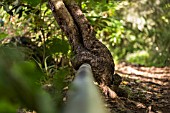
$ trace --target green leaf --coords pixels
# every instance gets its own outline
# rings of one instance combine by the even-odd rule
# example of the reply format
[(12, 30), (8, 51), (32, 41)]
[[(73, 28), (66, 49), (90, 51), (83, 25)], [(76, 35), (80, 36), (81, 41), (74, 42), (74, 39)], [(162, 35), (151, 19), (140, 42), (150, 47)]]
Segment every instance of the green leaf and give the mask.
[(64, 84), (63, 82), (64, 82), (65, 75), (66, 77), (69, 73), (69, 68), (67, 67), (63, 67), (58, 70), (57, 71), (55, 75), (54, 76), (54, 81), (56, 88), (56, 89), (61, 90), (63, 88)]
[(15, 62), (22, 61), (23, 61), (24, 57), (25, 57), (23, 53), (21, 52), (21, 48), (13, 47), (2, 47), (4, 46), (0, 47), (0, 57), (3, 59), (1, 63), (1, 59), (0, 60), (1, 64), (2, 62), (6, 61), (6, 64), (4, 65), (7, 65), (7, 62), (12, 62), (17, 61)]
[(8, 100), (3, 99), (1, 100), (0, 101), (0, 113), (15, 113), (18, 107), (18, 106), (15, 105), (8, 101)]
[(22, 62), (14, 65), (12, 69), (12, 71), (15, 75), (17, 78), (17, 75), (20, 79), (21, 77), (21, 80), (25, 80), (26, 83), (31, 87), (32, 87), (32, 91), (33, 90), (35, 89), (36, 91), (38, 87), (39, 89), (40, 85), (37, 84), (42, 76), (44, 74), (40, 72), (42, 71), (38, 70), (38, 69), (35, 64), (36, 63), (26, 61), (24, 62)]
[(42, 0), (22, 0), (25, 2), (33, 6), (37, 6), (41, 1)]
[(55, 37), (51, 39), (46, 42), (47, 48), (47, 52), (49, 52), (51, 54), (60, 53), (67, 54), (69, 50), (69, 45), (67, 41), (65, 40), (63, 40)]
[(0, 33), (0, 40), (5, 38), (9, 35), (5, 33)]

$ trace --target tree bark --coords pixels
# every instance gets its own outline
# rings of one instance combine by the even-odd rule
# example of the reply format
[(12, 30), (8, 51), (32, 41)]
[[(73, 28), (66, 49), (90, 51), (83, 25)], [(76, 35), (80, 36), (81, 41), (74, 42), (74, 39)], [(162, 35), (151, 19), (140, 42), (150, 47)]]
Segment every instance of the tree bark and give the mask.
[[(74, 0), (49, 0), (49, 4), (54, 16), (60, 27), (66, 35), (72, 48), (72, 50), (74, 54), (74, 56), (71, 61), (73, 66), (76, 70), (84, 63), (87, 63), (91, 65), (95, 80), (101, 85), (108, 86), (110, 87), (112, 84), (116, 82), (117, 80), (114, 80), (114, 69), (115, 67), (113, 59), (111, 54), (107, 47), (98, 40), (97, 39), (95, 35), (95, 32), (93, 28), (90, 24), (87, 19), (82, 12), (79, 7), (75, 2)], [(120, 80), (118, 80), (118, 82), (120, 82)]]

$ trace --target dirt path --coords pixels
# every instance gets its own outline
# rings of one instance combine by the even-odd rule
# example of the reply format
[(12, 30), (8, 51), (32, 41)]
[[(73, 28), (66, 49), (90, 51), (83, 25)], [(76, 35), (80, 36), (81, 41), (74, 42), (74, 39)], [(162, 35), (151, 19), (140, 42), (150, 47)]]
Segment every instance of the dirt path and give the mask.
[[(123, 78), (123, 83), (122, 81), (121, 87), (127, 91), (129, 95), (129, 98), (122, 98), (125, 104), (125, 107), (129, 109), (131, 112), (136, 113), (170, 113), (170, 67), (157, 68), (155, 67), (147, 67), (135, 65), (133, 65), (125, 63), (121, 63), (116, 66), (116, 72), (120, 74)], [(111, 109), (114, 109), (116, 107), (112, 104), (114, 103), (109, 104), (113, 106), (113, 108)], [(127, 111), (125, 112), (121, 111), (121, 113), (126, 113)], [(113, 110), (116, 111), (118, 110)]]

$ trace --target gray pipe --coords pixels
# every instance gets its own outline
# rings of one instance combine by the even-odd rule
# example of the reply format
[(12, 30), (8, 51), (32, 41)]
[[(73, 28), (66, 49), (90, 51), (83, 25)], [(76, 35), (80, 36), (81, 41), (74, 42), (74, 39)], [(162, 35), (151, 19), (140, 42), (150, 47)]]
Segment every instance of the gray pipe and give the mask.
[(68, 103), (66, 105), (65, 112), (63, 113), (109, 113), (105, 110), (107, 109), (103, 106), (105, 105), (101, 98), (102, 97), (93, 81), (94, 81), (92, 70), (90, 65), (88, 64), (85, 64), (81, 65), (76, 74), (76, 76), (74, 80), (68, 93)]

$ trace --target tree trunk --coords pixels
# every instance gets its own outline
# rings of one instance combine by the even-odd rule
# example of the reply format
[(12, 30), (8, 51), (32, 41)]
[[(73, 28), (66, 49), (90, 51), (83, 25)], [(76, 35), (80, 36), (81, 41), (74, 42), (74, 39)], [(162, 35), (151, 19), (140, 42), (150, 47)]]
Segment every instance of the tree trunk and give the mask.
[[(66, 35), (72, 48), (73, 54), (74, 52), (74, 56), (71, 60), (73, 67), (77, 70), (83, 63), (87, 63), (91, 65), (95, 80), (101, 85), (104, 86), (109, 86), (109, 87), (113, 84), (113, 80), (115, 84), (117, 82), (116, 81), (120, 82), (120, 80), (114, 80), (114, 69), (115, 67), (113, 59), (111, 54), (107, 47), (103, 44), (96, 38), (95, 33), (92, 26), (90, 24), (87, 19), (82, 12), (79, 7), (75, 2), (74, 0), (49, 0), (49, 4), (54, 16), (60, 27)], [(107, 88), (106, 89), (108, 92)]]

